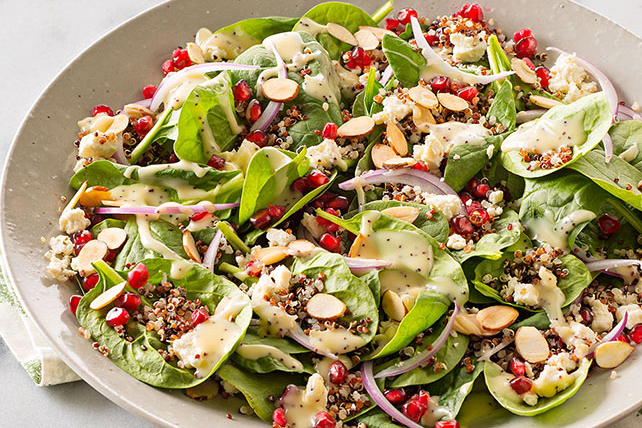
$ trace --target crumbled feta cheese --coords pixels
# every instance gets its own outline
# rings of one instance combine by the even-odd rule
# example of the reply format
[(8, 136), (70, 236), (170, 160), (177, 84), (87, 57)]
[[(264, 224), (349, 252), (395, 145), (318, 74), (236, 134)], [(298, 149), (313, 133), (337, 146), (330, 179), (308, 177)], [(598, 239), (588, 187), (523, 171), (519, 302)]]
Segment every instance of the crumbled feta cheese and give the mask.
[(590, 94), (596, 92), (598, 88), (596, 83), (591, 81), (590, 77), (584, 68), (577, 64), (575, 60), (575, 55), (563, 55), (558, 56), (554, 66), (550, 69), (551, 75), (549, 82), (549, 88), (552, 92), (564, 95), (563, 102), (570, 103), (582, 97)]
[(286, 246), (293, 241), (297, 238), (292, 234), (284, 230), (275, 228), (269, 228), (267, 231), (266, 236), (270, 246)]
[(446, 142), (440, 140), (429, 134), (424, 138), (424, 144), (418, 144), (413, 147), (413, 157), (416, 159), (425, 163), (428, 168), (432, 170), (438, 170), (439, 167), (446, 153), (447, 146)]
[(113, 133), (105, 134), (98, 132), (85, 135), (80, 141), (79, 146), (79, 156), (86, 158), (92, 158), (96, 159), (109, 158), (116, 152), (119, 144), (119, 139), (123, 138), (121, 134), (117, 135)]
[(316, 216), (308, 213), (304, 213), (301, 222), (304, 227), (310, 232), (315, 239), (319, 239), (325, 232), (325, 230), (316, 220)]
[(335, 165), (343, 171), (347, 170), (347, 163), (342, 158), (342, 154), (339, 148), (336, 144), (335, 140), (328, 139), (324, 139), (320, 144), (307, 148), (306, 156), (310, 161), (311, 167), (318, 168), (332, 169)]
[(63, 212), (59, 219), (59, 227), (61, 231), (63, 231), (69, 235), (79, 232), (87, 228), (91, 224), (90, 220), (85, 217), (85, 213), (82, 209), (78, 208), (67, 210), (63, 211)]
[(77, 273), (74, 270), (70, 269), (70, 256), (66, 255), (61, 257), (56, 256), (50, 252), (45, 256), (50, 260), (45, 270), (46, 274), (49, 278), (55, 279), (62, 282), (67, 280), (72, 277)]
[(457, 234), (453, 234), (448, 237), (447, 244), (446, 244), (448, 248), (455, 250), (459, 250), (463, 249), (466, 245), (466, 239), (461, 236), (462, 235)]
[(556, 368), (565, 370), (565, 371), (569, 372), (573, 370), (577, 367), (577, 363), (572, 357), (570, 353), (566, 352), (561, 352), (561, 353), (553, 355), (548, 359), (546, 363)]
[(638, 299), (635, 294), (631, 294), (625, 293), (619, 288), (615, 288), (615, 287), (610, 290), (613, 294), (615, 302), (621, 305), (630, 304), (634, 304), (638, 303)]
[(485, 32), (481, 32), (476, 36), (466, 36), (461, 33), (452, 33), (450, 36), (450, 42), (454, 45), (453, 52), (453, 56), (457, 61), (466, 62), (476, 62), (480, 60), (486, 52), (487, 46), (484, 36), (485, 36)]
[(55, 254), (70, 255), (74, 252), (74, 245), (69, 236), (63, 235), (59, 235), (50, 239), (49, 244), (53, 253)]
[(514, 280), (514, 294), (513, 296), (515, 303), (520, 304), (536, 307), (538, 307), (540, 303), (539, 300), (539, 294), (537, 288), (532, 284), (528, 283), (524, 283), (518, 282), (516, 278), (512, 278), (508, 281)]
[(504, 194), (502, 190), (494, 190), (496, 191), (491, 191), (488, 195), (488, 201), (492, 203), (497, 205), (498, 204), (502, 201), (503, 201)]
[(611, 330), (613, 322), (613, 316), (610, 312), (608, 306), (604, 304), (599, 300), (595, 299), (591, 297), (586, 300), (589, 304), (593, 313), (593, 320), (591, 324), (591, 328), (598, 333), (606, 332)]
[(396, 94), (385, 97), (382, 102), (383, 110), (380, 112), (373, 115), (373, 118), (376, 124), (391, 123), (395, 123), (400, 121), (410, 114), (412, 111), (411, 101), (400, 99)]
[(457, 195), (440, 195), (425, 193), (421, 194), (424, 199), (423, 203), (431, 207), (445, 215), (449, 220), (459, 214), (461, 207), (461, 201)]
[(626, 329), (630, 329), (637, 324), (642, 323), (642, 308), (637, 304), (631, 304), (618, 307), (616, 313), (616, 317), (618, 322), (622, 320), (625, 313), (628, 313), (628, 317), (626, 325)]
[(588, 354), (589, 346), (596, 341), (596, 333), (588, 327), (580, 323), (573, 321), (567, 324), (566, 322), (555, 319), (551, 323), (551, 327), (567, 346), (574, 349), (573, 355), (575, 355), (578, 359), (582, 358)]
[(552, 397), (558, 392), (563, 390), (570, 386), (575, 381), (575, 377), (568, 374), (564, 369), (560, 369), (550, 365), (546, 365), (538, 377), (533, 383), (533, 389), (537, 394), (538, 396), (545, 397)]

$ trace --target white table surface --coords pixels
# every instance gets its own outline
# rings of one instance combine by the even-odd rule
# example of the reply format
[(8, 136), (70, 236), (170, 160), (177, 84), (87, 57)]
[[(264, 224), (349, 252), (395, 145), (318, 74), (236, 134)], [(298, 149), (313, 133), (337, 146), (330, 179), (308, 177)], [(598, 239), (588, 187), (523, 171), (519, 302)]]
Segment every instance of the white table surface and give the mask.
[[(0, 101), (0, 159), (4, 162), (5, 154), (22, 119), (44, 88), (69, 61), (102, 35), (123, 21), (162, 1), (158, 0), (55, 0), (0, 0), (0, 51), (3, 59), (0, 63), (1, 96)], [(41, 426), (50, 428), (88, 426), (95, 428), (130, 427), (152, 427), (153, 425), (119, 408), (83, 382), (43, 388), (36, 387), (0, 338), (0, 402), (2, 418), (1, 427), (34, 427)], [(578, 0), (578, 1), (612, 19), (634, 32), (642, 36), (642, 0)], [(642, 417), (627, 426), (642, 426)], [(620, 422), (609, 428), (619, 428)]]

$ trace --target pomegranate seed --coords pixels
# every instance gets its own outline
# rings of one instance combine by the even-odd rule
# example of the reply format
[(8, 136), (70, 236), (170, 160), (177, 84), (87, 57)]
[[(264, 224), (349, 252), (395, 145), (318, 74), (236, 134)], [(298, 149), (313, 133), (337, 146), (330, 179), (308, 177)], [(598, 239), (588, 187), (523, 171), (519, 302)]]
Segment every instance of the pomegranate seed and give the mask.
[(490, 217), (487, 211), (483, 209), (475, 209), (469, 216), (469, 221), (474, 225), (478, 227), (480, 227), (484, 224), (489, 222), (490, 221)]
[(128, 292), (118, 297), (114, 302), (115, 306), (120, 307), (128, 311), (134, 311), (141, 305), (141, 300), (140, 296), (134, 293)]
[(590, 309), (586, 308), (582, 308), (579, 312), (579, 313), (582, 318), (582, 324), (587, 325), (587, 326), (591, 324), (592, 324), (594, 316), (593, 315)]
[(168, 162), (171, 163), (175, 163), (179, 161), (179, 159), (175, 153), (171, 153), (168, 158)]
[(108, 326), (112, 327), (125, 325), (129, 321), (130, 317), (129, 313), (124, 309), (120, 307), (114, 307), (107, 313), (106, 318), (106, 322)]
[(244, 80), (240, 80), (234, 85), (233, 90), (233, 95), (235, 99), (240, 102), (247, 101), (251, 98), (252, 94), (251, 89), (248, 83)]
[(621, 333), (616, 339), (618, 341), (629, 343), (631, 342), (625, 333)]
[(202, 309), (198, 309), (193, 312), (192, 311), (191, 320), (192, 326), (195, 327), (205, 321), (209, 318), (209, 315)]
[(90, 241), (94, 238), (92, 233), (88, 230), (83, 230), (83, 231), (76, 233), (72, 238), (73, 243), (76, 245), (83, 245)]
[(331, 252), (338, 252), (340, 248), (340, 239), (328, 233), (324, 233), (321, 237), (319, 241), (320, 245), (325, 249)]
[(157, 87), (155, 85), (151, 84), (142, 88), (142, 96), (146, 99), (152, 98), (156, 92), (157, 91)]
[(409, 400), (402, 406), (401, 410), (403, 414), (414, 422), (418, 422), (421, 418), (427, 409), (427, 407), (418, 397), (414, 396)]
[(385, 20), (385, 28), (390, 31), (394, 31), (400, 24), (400, 21), (396, 19), (389, 18)]
[(523, 60), (531, 70), (535, 70), (535, 66), (531, 59), (528, 58), (524, 58)]
[(133, 128), (139, 135), (143, 136), (147, 134), (151, 130), (153, 126), (153, 120), (151, 116), (146, 115), (140, 118), (134, 123)]
[(182, 69), (191, 65), (192, 63), (191, 59), (190, 59), (188, 51), (185, 49), (176, 49), (173, 53), (173, 58), (174, 64), (177, 69)]
[(264, 147), (266, 145), (267, 141), (267, 137), (264, 132), (263, 132), (259, 130), (255, 130), (248, 133), (245, 137), (245, 139), (255, 144), (260, 147)]
[(464, 15), (464, 11), (471, 5), (468, 3), (464, 3), (459, 11), (455, 12), (453, 16), (459, 17), (463, 17)]
[(483, 209), (481, 203), (478, 201), (474, 201), (474, 200), (469, 203), (466, 203), (466, 208), (469, 215), (476, 210)]
[(144, 286), (147, 282), (149, 277), (149, 273), (146, 265), (142, 263), (138, 263), (133, 269), (128, 272), (127, 277), (127, 281), (133, 288), (138, 289)]
[(222, 170), (224, 168), (225, 164), (225, 160), (219, 156), (215, 155), (212, 155), (212, 156), (207, 163), (207, 165), (218, 170)]
[(411, 168), (426, 172), (429, 172), (429, 169), (427, 165), (422, 161), (419, 161)]
[(336, 428), (336, 422), (334, 418), (330, 414), (326, 412), (320, 412), (315, 415), (313, 426), (313, 428)]
[(460, 426), (456, 420), (447, 420), (445, 421), (437, 421), (435, 425), (435, 428), (460, 428)]
[(301, 177), (297, 179), (290, 186), (293, 191), (297, 191), (302, 193), (306, 193), (309, 187), (308, 185), (307, 178), (305, 177)]
[(472, 234), (474, 230), (473, 226), (470, 221), (466, 216), (462, 215), (458, 215), (451, 220), (452, 227), (457, 234), (464, 236)]
[(482, 22), (484, 18), (483, 12), (481, 7), (477, 4), (472, 4), (467, 7), (468, 8), (463, 9), (463, 16), (470, 19), (475, 22)]
[(110, 263), (114, 260), (116, 256), (116, 252), (114, 250), (108, 249), (107, 253), (106, 254), (103, 258), (104, 261)]
[(511, 387), (517, 394), (522, 395), (531, 391), (532, 387), (532, 381), (524, 376), (519, 376), (509, 380), (509, 384)]
[(322, 138), (327, 139), (331, 139), (333, 140), (337, 138), (338, 134), (338, 125), (332, 122), (327, 122), (324, 127), (321, 134)]
[(401, 24), (406, 25), (411, 23), (411, 18), (413, 17), (417, 18), (418, 14), (415, 9), (411, 8), (404, 8), (399, 11), (397, 15), (397, 19)]
[(598, 225), (602, 231), (607, 234), (614, 234), (618, 232), (620, 228), (620, 223), (619, 219), (615, 216), (607, 213), (601, 216), (598, 220)]
[(535, 68), (535, 72), (537, 76), (540, 80), (540, 85), (544, 88), (548, 88), (549, 84), (550, 75), (550, 71), (547, 67), (543, 66), (539, 66)]
[(317, 170), (313, 170), (308, 176), (307, 181), (310, 188), (317, 188), (323, 186), (329, 182), (329, 178), (323, 173)]
[(439, 37), (435, 34), (431, 34), (426, 33), (424, 36), (425, 40), (432, 46), (436, 46), (439, 42)]
[(431, 79), (430, 83), (433, 90), (437, 92), (450, 92), (451, 88), (451, 81), (449, 77), (443, 76), (438, 76)]
[(170, 72), (174, 72), (176, 69), (173, 60), (166, 60), (162, 65), (162, 71), (164, 74), (165, 75), (169, 74)]
[(348, 68), (353, 69), (359, 67), (363, 69), (371, 64), (371, 60), (370, 58), (362, 47), (356, 46), (349, 54), (349, 59), (346, 65)]
[(93, 273), (83, 279), (83, 281), (82, 286), (85, 291), (89, 291), (95, 287), (99, 280), (99, 276), (97, 273)]
[(513, 41), (516, 43), (520, 41), (522, 39), (526, 37), (532, 36), (532, 33), (530, 29), (524, 28), (523, 28), (514, 33), (513, 37)]
[(637, 324), (630, 330), (629, 335), (629, 337), (634, 343), (638, 344), (642, 343), (642, 324)]
[(391, 389), (385, 392), (384, 395), (389, 402), (396, 405), (400, 404), (406, 401), (407, 397), (406, 391), (402, 388), (398, 388), (396, 389)]
[(72, 295), (70, 298), (69, 302), (69, 306), (71, 311), (75, 316), (76, 314), (76, 313), (78, 305), (82, 298), (82, 296), (78, 295)]
[(478, 91), (476, 87), (472, 86), (468, 86), (468, 87), (463, 88), (458, 91), (457, 95), (462, 98), (469, 102), (472, 102), (474, 98), (478, 96)]
[(246, 118), (250, 123), (254, 123), (258, 120), (261, 115), (263, 111), (262, 107), (259, 101), (255, 99), (250, 101), (246, 110)]
[(479, 199), (485, 199), (487, 194), (491, 191), (491, 189), (489, 185), (485, 183), (481, 183), (474, 189), (473, 194)]
[(250, 224), (257, 229), (265, 229), (271, 224), (273, 220), (269, 213), (268, 209), (261, 209), (253, 214), (250, 220)]
[(345, 212), (348, 210), (350, 204), (350, 200), (347, 198), (343, 196), (336, 196), (336, 197), (329, 201), (327, 204), (328, 207)]
[(537, 42), (535, 38), (531, 36), (528, 36), (523, 38), (515, 44), (514, 50), (516, 55), (520, 58), (524, 58), (531, 57), (536, 54)]
[(341, 361), (337, 360), (330, 365), (329, 368), (328, 378), (330, 382), (336, 385), (342, 384), (346, 381), (348, 374), (348, 369)]
[(480, 180), (476, 178), (472, 178), (467, 184), (466, 186), (466, 190), (472, 194), (474, 194), (474, 192), (477, 187), (480, 183)]
[(417, 400), (423, 405), (427, 408), (429, 404), (429, 400), (430, 396), (426, 391), (421, 390), (418, 394), (412, 395), (414, 396), (410, 398), (412, 399), (416, 399)]
[(268, 212), (272, 219), (277, 220), (283, 217), (283, 216), (286, 212), (286, 208), (285, 206), (281, 206), (275, 205), (270, 204), (268, 208)]
[(92, 112), (93, 116), (95, 116), (101, 113), (105, 113), (109, 116), (114, 116), (114, 114), (113, 110), (109, 107), (105, 105), (98, 105), (93, 108)]
[(287, 423), (286, 414), (284, 409), (280, 407), (276, 409), (275, 409), (272, 415), (273, 422), (278, 426), (282, 427), (286, 427)]
[(514, 357), (510, 360), (509, 365), (510, 370), (514, 375), (519, 376), (524, 376), (525, 374), (525, 364), (523, 360), (518, 357)]
[(192, 215), (190, 218), (191, 221), (197, 222), (204, 219), (205, 218), (210, 216), (212, 214), (208, 212), (200, 212)]

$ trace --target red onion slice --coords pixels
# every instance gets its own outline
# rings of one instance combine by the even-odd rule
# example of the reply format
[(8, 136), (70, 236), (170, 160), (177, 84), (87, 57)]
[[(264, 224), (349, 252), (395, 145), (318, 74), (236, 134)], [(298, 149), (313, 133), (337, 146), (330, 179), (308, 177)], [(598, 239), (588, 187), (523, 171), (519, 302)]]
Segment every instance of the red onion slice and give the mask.
[(391, 403), (386, 398), (377, 385), (373, 373), (373, 362), (371, 361), (363, 362), (360, 368), (362, 380), (364, 386), (367, 392), (375, 403), (387, 414), (392, 418), (398, 422), (409, 428), (424, 428), (424, 427), (408, 418)]
[(432, 344), (428, 346), (425, 350), (416, 354), (412, 357), (399, 363), (385, 369), (375, 375), (375, 378), (391, 377), (399, 375), (409, 371), (425, 363), (431, 358), (435, 356), (444, 345), (446, 343), (454, 325), (455, 319), (459, 311), (459, 305), (456, 304), (452, 314), (448, 322), (441, 333)]
[(237, 203), (216, 204), (210, 203), (201, 203), (194, 205), (183, 205), (175, 204), (157, 207), (151, 206), (100, 207), (94, 209), (94, 214), (143, 214), (147, 215), (176, 214), (184, 214), (189, 215), (202, 212), (212, 212), (237, 207), (241, 204)]
[(642, 120), (642, 116), (634, 110), (623, 104), (619, 104), (617, 110), (617, 118), (621, 120), (620, 115), (625, 120)]
[[(275, 118), (282, 107), (283, 103), (272, 101), (270, 101), (258, 120), (254, 123), (250, 129), (250, 131), (259, 130), (264, 133)], [(278, 51), (272, 43), (269, 47), (270, 47), (275, 57), (278, 69), (278, 78), (287, 78), (287, 74), (288, 70), (287, 66), (280, 55)]]
[(634, 259), (603, 259), (605, 260), (590, 261), (586, 263), (586, 267), (592, 272), (597, 271), (601, 271), (605, 272), (612, 268), (625, 267), (637, 265), (642, 267), (642, 261)]
[(238, 64), (231, 62), (212, 62), (214, 63), (209, 63), (193, 65), (176, 72), (168, 74), (161, 82), (150, 102), (149, 108), (153, 111), (156, 111), (164, 100), (166, 96), (176, 84), (189, 75), (202, 75), (211, 72), (227, 70), (255, 70), (260, 67), (254, 65)]
[(146, 108), (149, 108), (151, 104), (152, 98), (148, 98), (146, 99), (140, 100), (133, 103), (134, 104), (139, 105)]
[(298, 325), (294, 330), (287, 333), (291, 338), (301, 345), (317, 354), (325, 356), (332, 359), (337, 360), (339, 356), (326, 351), (320, 350), (312, 345), (308, 337)]
[(344, 256), (344, 260), (345, 260), (352, 273), (358, 274), (362, 274), (374, 269), (384, 269), (392, 266), (392, 262), (386, 261), (385, 260), (371, 259), (352, 258), (350, 257)]
[(628, 320), (628, 313), (626, 310), (621, 321), (606, 335), (599, 341), (592, 345), (589, 349), (589, 353), (587, 354), (587, 358), (593, 358), (595, 349), (601, 344), (604, 343), (616, 340), (620, 335), (623, 331), (625, 327)]
[(222, 233), (219, 229), (208, 246), (208, 248), (204, 255), (202, 263), (207, 270), (213, 271), (215, 263), (217, 253), (221, 242)]

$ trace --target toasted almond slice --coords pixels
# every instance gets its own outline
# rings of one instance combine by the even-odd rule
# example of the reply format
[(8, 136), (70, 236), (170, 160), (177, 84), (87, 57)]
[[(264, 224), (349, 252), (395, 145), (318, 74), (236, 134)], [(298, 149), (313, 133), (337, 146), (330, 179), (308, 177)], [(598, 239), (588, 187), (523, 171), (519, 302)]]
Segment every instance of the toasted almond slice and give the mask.
[(459, 313), (456, 317), (454, 323), (453, 328), (458, 332), (465, 335), (472, 335), (486, 337), (491, 337), (499, 333), (486, 330), (483, 328), (477, 319), (476, 314)]
[(195, 40), (196, 44), (201, 45), (205, 43), (212, 35), (212, 33), (209, 29), (202, 27), (204, 28), (200, 28), (196, 34)]
[(189, 230), (185, 230), (183, 233), (183, 246), (190, 259), (197, 263), (201, 263), (201, 258), (196, 245), (194, 238)]
[(349, 30), (342, 26), (336, 23), (330, 22), (327, 26), (328, 33), (343, 42), (354, 46), (360, 45), (358, 41), (355, 37)]
[(188, 388), (185, 390), (185, 394), (190, 398), (199, 401), (211, 400), (217, 396), (219, 391), (219, 387), (217, 383), (213, 381), (206, 381), (194, 387)]
[(124, 205), (125, 203), (125, 201), (121, 200), (113, 200), (115, 201), (109, 200), (104, 200), (102, 201), (104, 206), (116, 207), (120, 207)]
[(548, 343), (544, 337), (537, 328), (530, 326), (524, 326), (519, 328), (515, 334), (515, 347), (520, 356), (530, 363), (535, 363), (544, 361), (549, 357), (550, 351)]
[(408, 152), (408, 148), (407, 141), (403, 133), (397, 124), (390, 122), (386, 125), (386, 130), (387, 140), (390, 145), (396, 153), (400, 156), (405, 156)]
[(187, 48), (188, 54), (192, 62), (196, 64), (203, 64), (205, 61), (202, 50), (196, 43), (190, 43), (192, 42), (188, 43), (187, 44)]
[(386, 160), (383, 164), (384, 169), (400, 169), (407, 168), (411, 167), (417, 163), (417, 160), (411, 157), (397, 157)]
[(124, 229), (117, 227), (110, 227), (101, 231), (97, 236), (97, 240), (104, 242), (110, 250), (114, 250), (121, 247), (127, 239), (127, 234)]
[(375, 126), (375, 122), (371, 117), (367, 116), (361, 116), (359, 117), (353, 118), (346, 122), (338, 128), (338, 136), (344, 138), (359, 138), (367, 135), (373, 130)]
[(278, 262), (284, 259), (288, 256), (287, 248), (282, 246), (275, 246), (271, 247), (256, 249), (252, 254), (252, 259), (263, 265), (270, 265)]
[(384, 35), (387, 34), (395, 35), (395, 33), (390, 30), (384, 29), (384, 28), (369, 26), (360, 26), (359, 29), (362, 30), (366, 30), (372, 32), (379, 41), (381, 41)]
[(130, 118), (134, 119), (138, 119), (144, 116), (149, 116), (155, 119), (155, 114), (149, 109), (145, 107), (135, 103), (131, 103), (124, 106), (124, 111)]
[(484, 329), (492, 331), (499, 331), (511, 325), (516, 320), (519, 315), (518, 311), (510, 306), (499, 305), (495, 305), (483, 309), (477, 313), (477, 319)]
[(384, 168), (383, 164), (388, 160), (398, 157), (397, 155), (391, 147), (384, 144), (378, 143), (373, 146), (371, 153), (371, 157), (374, 165), (379, 169)]
[(412, 224), (418, 217), (420, 213), (420, 209), (410, 206), (399, 206), (397, 207), (393, 207), (387, 208), (381, 211), (383, 214), (388, 215), (397, 219), (405, 221)]
[(346, 311), (346, 306), (344, 302), (332, 295), (324, 293), (317, 293), (308, 302), (306, 306), (306, 312), (313, 318), (321, 320), (333, 320), (342, 316)]
[(98, 240), (91, 240), (84, 245), (76, 258), (76, 262), (79, 270), (83, 276), (93, 273), (96, 269), (91, 264), (103, 259), (108, 251), (107, 245), (103, 242)]
[(102, 309), (108, 305), (116, 300), (122, 294), (128, 282), (124, 281), (113, 286), (106, 290), (94, 299), (89, 305), (91, 309), (96, 310)]
[(540, 107), (548, 109), (561, 105), (565, 105), (561, 102), (550, 98), (532, 94), (529, 99), (532, 103)]
[(115, 116), (114, 115), (114, 119), (109, 127), (106, 131), (106, 133), (120, 134), (126, 129), (129, 124), (129, 116), (121, 113)]
[(294, 256), (298, 257), (302, 257), (311, 254), (316, 251), (317, 251), (318, 247), (311, 242), (307, 240), (303, 239), (299, 239), (291, 242), (287, 245), (286, 249), (288, 254)]
[(625, 361), (634, 350), (634, 348), (631, 344), (617, 340), (600, 344), (595, 350), (594, 354), (597, 365), (602, 368), (609, 369), (615, 368)]
[(359, 46), (366, 50), (372, 50), (377, 48), (379, 44), (379, 40), (373, 32), (368, 30), (361, 29), (354, 34), (354, 36), (357, 41)]
[(84, 193), (86, 191), (88, 183), (86, 180), (80, 187), (74, 195), (69, 201), (64, 210), (70, 210), (74, 208), (76, 204), (77, 204)]
[(365, 237), (364, 235), (360, 233), (355, 239), (349, 250), (348, 255), (348, 257), (355, 258), (358, 254), (365, 241)]
[(409, 90), (408, 94), (413, 101), (421, 106), (429, 109), (436, 108), (439, 103), (436, 95), (429, 89), (423, 86), (415, 86)]
[(86, 189), (83, 193), (79, 198), (79, 203), (86, 207), (98, 207), (102, 205), (104, 200), (111, 200), (111, 192), (106, 187), (100, 186), (93, 186)]
[(437, 98), (441, 105), (447, 109), (451, 111), (456, 112), (462, 111), (469, 107), (469, 105), (467, 101), (460, 97), (449, 93), (438, 93)]
[(109, 129), (114, 120), (114, 116), (108, 116), (106, 113), (102, 113), (95, 117), (93, 122), (91, 126), (91, 131), (93, 132), (98, 131), (104, 133)]
[(430, 131), (430, 126), (437, 123), (436, 122), (430, 110), (429, 109), (417, 104), (412, 107), (413, 113), (413, 121), (415, 125), (420, 132), (427, 133)]
[(391, 290), (387, 290), (382, 297), (382, 308), (384, 312), (391, 319), (395, 321), (400, 322), (404, 318), (407, 313), (407, 310), (402, 300), (399, 295), (395, 292)]
[(523, 59), (515, 58), (511, 58), (511, 68), (522, 81), (530, 85), (534, 85), (537, 81), (537, 76), (535, 72), (528, 65)]
[(286, 78), (273, 78), (264, 82), (262, 86), (262, 90), (265, 97), (270, 100), (276, 102), (289, 102), (297, 97), (299, 90), (299, 85), (293, 80)]

